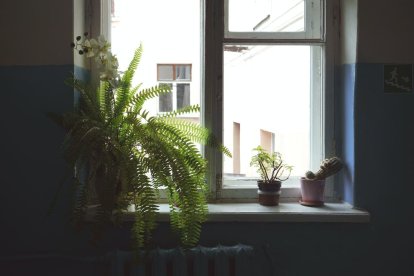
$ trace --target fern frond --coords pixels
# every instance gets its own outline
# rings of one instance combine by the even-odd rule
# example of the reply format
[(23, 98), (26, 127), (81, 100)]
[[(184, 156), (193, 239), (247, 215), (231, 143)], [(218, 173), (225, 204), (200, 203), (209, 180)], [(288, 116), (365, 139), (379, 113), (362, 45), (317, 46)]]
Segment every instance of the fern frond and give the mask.
[(168, 116), (164, 117), (160, 116), (158, 120), (161, 120), (170, 125), (182, 131), (185, 136), (189, 137), (193, 141), (202, 145), (206, 145), (214, 148), (218, 148), (222, 152), (229, 157), (233, 157), (229, 149), (220, 143), (210, 130), (207, 129), (196, 123), (190, 122), (177, 118)]
[(87, 204), (87, 186), (76, 178), (74, 180), (74, 195), (72, 211), (72, 218), (71, 216), (72, 223), (76, 229), (80, 229), (83, 225), (86, 212)]
[(131, 89), (125, 89), (127, 90), (119, 89), (117, 91), (116, 99), (115, 103), (114, 114), (115, 117), (119, 116), (123, 115), (121, 114), (127, 111), (127, 110), (130, 106), (131, 101), (133, 97), (137, 92), (141, 86), (141, 84), (139, 84), (139, 85)]
[(133, 97), (131, 101), (134, 107), (134, 111), (136, 111), (142, 108), (143, 104), (149, 99), (156, 97), (162, 94), (171, 93), (171, 89), (168, 86), (162, 85), (158, 86), (156, 86), (142, 90)]
[(114, 116), (115, 93), (112, 86), (109, 82), (105, 81), (101, 81), (100, 84), (98, 92), (99, 103), (100, 111), (102, 115), (102, 116), (106, 122), (110, 121)]
[(72, 76), (65, 80), (65, 83), (73, 88), (77, 91), (79, 92), (80, 97), (79, 106), (80, 110), (81, 110), (86, 113), (90, 116), (94, 118), (98, 118), (100, 114), (99, 113), (98, 105), (96, 103), (97, 98), (93, 95), (95, 94), (93, 90), (94, 89), (80, 80), (76, 79), (72, 74)]
[(132, 58), (127, 70), (125, 71), (123, 76), (121, 80), (121, 84), (120, 88), (123, 89), (127, 90), (131, 87), (131, 83), (138, 65), (141, 59), (143, 48), (142, 43), (134, 52), (133, 58)]
[(200, 106), (198, 105), (192, 105), (176, 110), (162, 114), (159, 115), (159, 117), (164, 118), (174, 118), (181, 115), (191, 113), (199, 112), (200, 110)]

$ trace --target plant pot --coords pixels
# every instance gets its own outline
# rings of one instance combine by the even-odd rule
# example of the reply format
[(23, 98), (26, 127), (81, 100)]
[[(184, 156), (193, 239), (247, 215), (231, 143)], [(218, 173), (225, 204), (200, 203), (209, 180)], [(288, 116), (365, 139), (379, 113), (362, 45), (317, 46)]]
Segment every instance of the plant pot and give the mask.
[(310, 180), (303, 177), (300, 179), (301, 187), (301, 196), (300, 204), (307, 206), (320, 206), (324, 205), (324, 196), (325, 180)]
[(258, 182), (258, 193), (259, 203), (260, 205), (269, 206), (276, 206), (279, 204), (279, 200), (281, 192), (280, 187), (281, 189), (281, 182), (279, 181), (265, 182), (261, 180), (259, 181)]

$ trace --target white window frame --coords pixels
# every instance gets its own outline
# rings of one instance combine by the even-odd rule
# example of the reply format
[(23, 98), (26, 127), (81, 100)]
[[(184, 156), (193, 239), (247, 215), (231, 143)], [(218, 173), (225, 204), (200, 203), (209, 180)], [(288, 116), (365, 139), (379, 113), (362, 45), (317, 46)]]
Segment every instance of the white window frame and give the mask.
[[(333, 98), (334, 55), (333, 48), (335, 41), (335, 10), (338, 6), (337, 1), (311, 0), (306, 0), (305, 9), (306, 26), (321, 26), (316, 31), (305, 27), (305, 31), (296, 33), (290, 32), (273, 33), (259, 32), (229, 32), (228, 27), (228, 0), (221, 4), (219, 0), (206, 1), (205, 58), (205, 91), (210, 93), (204, 93), (204, 124), (211, 129), (216, 136), (222, 139), (223, 119), (223, 45), (233, 44), (278, 45), (313, 45), (322, 47), (322, 51), (314, 51), (312, 58), (319, 61), (322, 81), (311, 83), (314, 93), (311, 99), (312, 109), (321, 111), (311, 113), (311, 128), (314, 133), (310, 136), (323, 140), (323, 144), (315, 142), (311, 138), (311, 166), (313, 170), (318, 167), (323, 158), (334, 155), (334, 144), (333, 137), (334, 121)], [(216, 184), (211, 186), (212, 197), (218, 202), (225, 202), (229, 201), (246, 202), (257, 201), (257, 187), (252, 184), (256, 181), (250, 181), (248, 189), (243, 183), (236, 183), (230, 186), (226, 185), (223, 180), (223, 157), (221, 153), (207, 148), (205, 154), (209, 161), (209, 172), (208, 182)], [(285, 181), (282, 186), (281, 201), (297, 201), (300, 196), (299, 180), (292, 177), (290, 181)], [(325, 194), (327, 201), (336, 199), (332, 177), (327, 182)], [(313, 19), (309, 14), (316, 11), (320, 16)], [(317, 75), (318, 71), (311, 73)]]
[[(306, 24), (321, 27), (317, 32), (307, 29), (303, 32), (292, 33), (287, 32), (275, 34), (268, 33), (231, 32), (227, 31), (228, 21), (226, 13), (228, 6), (228, 0), (202, 0), (202, 23), (204, 47), (202, 47), (202, 55), (201, 68), (204, 76), (201, 80), (202, 93), (200, 105), (202, 110), (201, 115), (201, 123), (213, 131), (219, 141), (222, 141), (223, 113), (223, 44), (245, 44), (250, 43), (268, 45), (290, 44), (309, 45), (318, 45), (322, 47), (322, 56), (313, 55), (321, 61), (322, 79), (320, 93), (312, 98), (312, 106), (321, 109), (321, 113), (312, 118), (312, 122), (318, 122), (316, 129), (324, 141), (323, 148), (312, 148), (311, 153), (312, 158), (311, 163), (317, 163), (324, 158), (335, 155), (334, 144), (334, 83), (335, 49), (338, 43), (337, 30), (338, 0), (306, 0)], [(222, 165), (223, 159), (222, 152), (206, 147), (203, 154), (208, 159), (208, 170), (207, 181), (210, 185), (210, 197), (213, 202), (257, 202), (257, 188), (241, 188), (236, 186), (232, 188), (223, 188), (223, 170)], [(95, 9), (92, 14), (95, 23), (91, 23), (92, 34), (105, 34), (110, 40), (110, 0), (92, 0), (93, 5), (99, 8), (99, 16)], [(285, 183), (282, 187), (281, 202), (297, 201), (300, 197), (300, 188), (296, 185), (289, 185)], [(336, 199), (333, 180), (331, 177), (327, 181), (325, 196), (327, 201)], [(325, 20), (322, 25), (317, 21), (309, 23), (312, 17), (308, 14), (315, 9), (322, 10), (322, 15)], [(97, 30), (95, 24), (101, 25)], [(320, 85), (316, 82), (311, 85)]]
[[(225, 39), (246, 39), (250, 40), (255, 39), (274, 40), (276, 39), (285, 44), (287, 40), (292, 41), (294, 44), (298, 40), (313, 42), (324, 42), (324, 27), (320, 20), (323, 16), (324, 8), (323, 10), (324, 0), (305, 0), (305, 23), (305, 30), (302, 32), (277, 32), (279, 33), (271, 32), (235, 32), (229, 30), (229, 0), (224, 0), (224, 35)], [(315, 14), (318, 16), (313, 16)]]
[[(189, 103), (191, 105), (191, 93), (192, 71), (192, 64), (186, 63), (185, 64), (177, 63), (172, 64), (172, 63), (165, 64), (159, 63), (161, 64), (157, 64), (157, 80), (158, 84), (171, 84), (172, 102), (172, 110), (170, 111), (174, 111), (178, 109), (177, 105), (178, 103), (177, 96), (178, 98), (177, 91), (177, 85), (180, 84), (188, 84), (190, 88)], [(158, 70), (159, 66), (172, 66), (173, 74), (173, 78), (170, 80), (165, 79), (165, 80), (160, 79), (160, 78), (158, 74)], [(190, 68), (190, 78), (188, 79), (182, 79), (176, 78), (175, 74), (175, 70), (176, 66), (189, 66)], [(159, 110), (159, 103), (158, 106), (158, 112), (161, 113), (166, 113), (164, 112)]]
[[(177, 86), (179, 84), (188, 84), (190, 88), (190, 94), (191, 92), (191, 82), (189, 81), (183, 81), (177, 80), (177, 81), (157, 80), (158, 84), (171, 84), (172, 102), (172, 110), (168, 111), (163, 111), (159, 110), (160, 105), (159, 107), (160, 102), (159, 101), (158, 108), (158, 113), (163, 113), (173, 111), (175, 111), (179, 108), (177, 107), (178, 103)], [(191, 106), (191, 97), (189, 94), (190, 100), (189, 98), (190, 103), (189, 103)]]

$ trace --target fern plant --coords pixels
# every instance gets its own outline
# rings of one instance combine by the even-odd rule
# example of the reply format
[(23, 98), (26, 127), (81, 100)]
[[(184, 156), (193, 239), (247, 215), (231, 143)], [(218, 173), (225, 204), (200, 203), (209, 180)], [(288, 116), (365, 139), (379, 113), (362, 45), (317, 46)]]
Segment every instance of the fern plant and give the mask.
[[(144, 107), (146, 101), (163, 94), (172, 92), (165, 86), (156, 86), (146, 89), (140, 89), (140, 85), (134, 87), (132, 81), (142, 53), (141, 45), (135, 52), (127, 70), (118, 78), (109, 78), (107, 73), (101, 79), (99, 87), (95, 88), (73, 77), (66, 82), (80, 92), (79, 107), (71, 113), (50, 115), (54, 120), (67, 131), (63, 144), (64, 158), (72, 168), (76, 168), (74, 176), (75, 195), (73, 211), (73, 223), (78, 226), (83, 225), (88, 205), (92, 202), (96, 204), (94, 227), (98, 235), (108, 224), (120, 223), (122, 215), (130, 204), (134, 204), (136, 217), (132, 230), (132, 237), (136, 248), (142, 248), (147, 244), (156, 225), (155, 221), (158, 210), (157, 202), (160, 189), (165, 189), (169, 200), (172, 227), (179, 233), (183, 245), (188, 247), (197, 243), (201, 229), (201, 224), (206, 220), (206, 161), (198, 150), (196, 143), (215, 147), (231, 157), (229, 150), (218, 143), (209, 130), (197, 124), (181, 120), (177, 116), (184, 113), (198, 112), (201, 108), (197, 105), (160, 115), (152, 115)], [(74, 48), (81, 47), (80, 54), (96, 55), (103, 65), (109, 59), (98, 50), (108, 46), (103, 39), (73, 44)], [(113, 66), (116, 59), (112, 59)]]

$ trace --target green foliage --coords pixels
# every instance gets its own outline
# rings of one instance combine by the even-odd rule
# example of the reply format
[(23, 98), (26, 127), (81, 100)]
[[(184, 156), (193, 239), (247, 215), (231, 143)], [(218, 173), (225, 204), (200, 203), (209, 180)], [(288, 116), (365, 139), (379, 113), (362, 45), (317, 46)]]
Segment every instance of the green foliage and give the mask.
[(192, 246), (198, 241), (202, 223), (206, 217), (206, 162), (194, 143), (199, 143), (217, 148), (230, 156), (230, 152), (215, 139), (209, 130), (197, 124), (181, 120), (176, 115), (200, 111), (199, 106), (195, 105), (160, 116), (150, 114), (143, 108), (146, 101), (162, 94), (171, 92), (168, 87), (157, 86), (147, 89), (132, 86), (132, 81), (142, 53), (140, 46), (135, 52), (133, 59), (116, 86), (109, 81), (102, 81), (99, 87), (95, 89), (72, 77), (67, 82), (80, 93), (80, 102), (77, 110), (61, 115), (51, 115), (56, 123), (62, 126), (67, 132), (63, 145), (65, 159), (72, 168), (86, 173), (75, 173), (74, 177), (75, 195), (73, 211), (73, 222), (78, 226), (85, 222), (86, 208), (92, 201), (96, 206), (94, 229), (97, 237), (108, 224), (116, 224), (120, 222), (120, 217), (130, 204), (135, 205), (136, 220), (132, 228), (132, 237), (136, 248), (143, 248), (150, 239), (152, 230), (156, 227), (155, 220), (158, 209), (157, 204), (159, 189), (164, 188), (167, 192), (170, 206), (172, 227), (179, 233), (184, 246)]
[(277, 152), (270, 153), (264, 150), (261, 146), (257, 146), (257, 147), (253, 149), (256, 153), (256, 154), (252, 156), (251, 160), (250, 165), (256, 167), (257, 171), (260, 175), (261, 179), (266, 183), (271, 182), (276, 180), (279, 181), (284, 181), (288, 179), (290, 175), (291, 171), (293, 167), (284, 163), (281, 154)]

